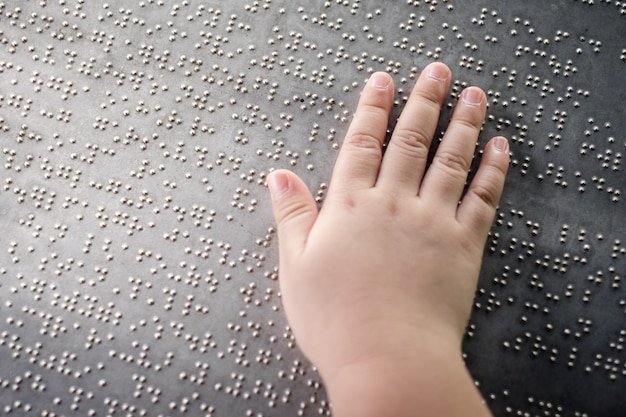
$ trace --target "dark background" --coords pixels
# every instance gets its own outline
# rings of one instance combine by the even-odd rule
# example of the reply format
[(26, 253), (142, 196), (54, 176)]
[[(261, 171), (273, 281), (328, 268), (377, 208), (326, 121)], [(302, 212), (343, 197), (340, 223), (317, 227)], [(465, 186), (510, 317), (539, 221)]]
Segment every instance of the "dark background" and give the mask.
[(513, 160), (502, 202), (487, 245), (475, 306), (464, 347), (468, 365), (495, 415), (562, 416), (623, 416), (626, 369), (624, 352), (626, 297), (622, 283), (625, 272), (624, 177), (621, 161), (626, 143), (623, 109), (626, 60), (626, 4), (612, 1), (278, 1), (10, 1), (0, 2), (0, 215), (0, 413), (10, 415), (75, 416), (248, 416), (325, 415), (331, 413), (318, 375), (297, 349), (282, 312), (277, 280), (277, 247), (264, 177), (273, 168), (291, 168), (305, 179), (321, 203), (337, 153), (365, 80), (376, 70), (391, 71), (397, 87), (394, 115), (398, 115), (417, 75), (426, 64), (438, 59), (452, 67), (454, 82), (441, 122), (442, 131), (460, 89), (473, 83), (488, 92), (489, 108), (480, 145), (497, 133), (509, 137)]

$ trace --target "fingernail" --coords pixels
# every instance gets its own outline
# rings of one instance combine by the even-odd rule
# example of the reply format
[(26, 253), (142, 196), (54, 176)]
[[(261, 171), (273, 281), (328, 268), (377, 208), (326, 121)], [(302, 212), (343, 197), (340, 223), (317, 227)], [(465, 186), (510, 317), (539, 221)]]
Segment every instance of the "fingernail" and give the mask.
[(391, 81), (391, 79), (386, 73), (382, 72), (377, 72), (372, 75), (369, 81), (369, 84), (375, 88), (381, 89), (385, 89), (390, 85)]
[(269, 175), (267, 180), (268, 186), (271, 196), (272, 200), (277, 200), (289, 191), (290, 186), (289, 182), (288, 175), (283, 172), (274, 172)]
[(443, 81), (447, 80), (449, 73), (447, 67), (443, 65), (439, 64), (431, 64), (429, 68), (428, 75), (429, 77), (438, 81)]
[(482, 91), (478, 88), (473, 87), (467, 89), (463, 91), (462, 98), (464, 103), (475, 106), (481, 104), (483, 99), (483, 95)]
[(508, 152), (508, 141), (503, 137), (497, 137), (493, 139), (493, 145), (496, 150), (502, 152)]

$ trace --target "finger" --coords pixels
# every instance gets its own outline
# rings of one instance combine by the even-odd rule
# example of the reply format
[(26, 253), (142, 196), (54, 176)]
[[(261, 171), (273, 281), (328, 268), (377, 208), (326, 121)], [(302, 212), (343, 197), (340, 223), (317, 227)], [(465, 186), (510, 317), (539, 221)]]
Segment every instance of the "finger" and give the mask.
[(393, 82), (388, 74), (379, 72), (372, 75), (364, 88), (353, 120), (347, 133), (335, 166), (331, 183), (331, 192), (361, 189), (371, 187), (375, 184), (379, 169), (382, 155), (382, 146), (386, 133), (389, 115), (393, 98)]
[(298, 176), (286, 170), (278, 170), (269, 174), (267, 181), (271, 195), (274, 215), (278, 228), (279, 254), (281, 263), (290, 262), (298, 256), (303, 250), (310, 231), (318, 215), (318, 209), (308, 188)]
[(471, 87), (463, 91), (461, 98), (457, 104), (449, 125), (423, 181), (418, 195), (436, 200), (443, 207), (456, 211), (460, 199), (466, 182), (468, 173), (476, 146), (476, 142), (485, 116), (486, 108), (486, 98), (484, 92), (476, 87)]
[(496, 209), (499, 203), (504, 185), (506, 173), (509, 165), (509, 148), (507, 140), (502, 137), (496, 137), (489, 142), (485, 149), (477, 172), (467, 191), (457, 212), (457, 221), (471, 229), (481, 242), (485, 241), (495, 215)]
[(417, 194), (424, 172), (433, 135), (436, 129), (441, 107), (449, 87), (451, 75), (447, 66), (441, 63), (434, 63), (426, 67), (420, 76), (398, 121), (384, 156), (378, 180), (377, 185), (385, 188), (394, 193), (413, 195)]

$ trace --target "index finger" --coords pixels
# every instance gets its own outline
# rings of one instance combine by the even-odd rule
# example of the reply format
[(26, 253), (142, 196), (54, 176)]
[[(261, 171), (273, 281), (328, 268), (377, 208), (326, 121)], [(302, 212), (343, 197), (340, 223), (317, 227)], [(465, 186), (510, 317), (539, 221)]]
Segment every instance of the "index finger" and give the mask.
[(387, 73), (378, 72), (371, 76), (363, 91), (353, 120), (349, 128), (334, 168), (331, 183), (331, 192), (356, 190), (373, 187), (375, 185), (382, 158), (382, 145), (386, 134), (389, 116), (393, 99), (393, 83), (391, 78)]

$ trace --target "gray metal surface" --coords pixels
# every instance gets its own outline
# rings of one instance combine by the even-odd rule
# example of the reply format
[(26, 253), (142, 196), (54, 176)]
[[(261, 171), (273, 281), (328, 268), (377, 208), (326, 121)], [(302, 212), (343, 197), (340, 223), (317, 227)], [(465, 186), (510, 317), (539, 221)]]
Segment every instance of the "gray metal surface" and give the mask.
[(0, 375), (0, 415), (57, 416), (325, 416), (331, 412), (318, 374), (297, 350), (282, 311), (277, 280), (277, 246), (264, 178), (271, 169), (289, 167), (303, 176), (321, 203), (338, 149), (365, 80), (375, 70), (391, 71), (397, 86), (396, 116), (420, 69), (435, 59), (450, 64), (455, 78), (449, 104), (464, 85), (477, 84), (488, 92), (489, 109), (481, 144), (497, 132), (510, 138), (513, 160), (503, 200), (488, 243), (474, 310), (464, 348), (470, 369), (496, 416), (623, 416), (626, 382), (626, 296), (622, 280), (626, 272), (625, 179), (621, 160), (625, 150), (626, 3), (615, 1), (427, 1), (288, 0), (176, 1), (3, 0), (0, 4)]

